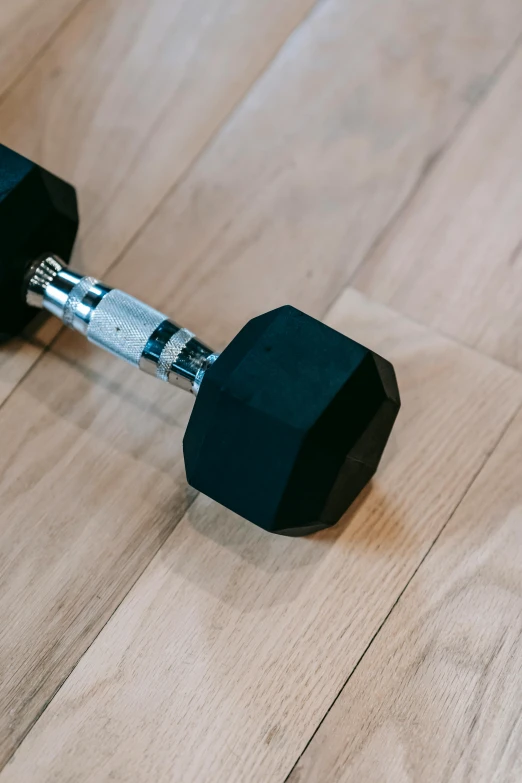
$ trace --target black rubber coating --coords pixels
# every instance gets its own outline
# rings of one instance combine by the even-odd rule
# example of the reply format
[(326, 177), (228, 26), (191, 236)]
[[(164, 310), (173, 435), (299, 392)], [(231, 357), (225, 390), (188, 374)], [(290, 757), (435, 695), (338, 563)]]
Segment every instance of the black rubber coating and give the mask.
[(28, 265), (44, 253), (56, 253), (66, 264), (70, 260), (79, 224), (76, 193), (72, 186), (7, 147), (0, 145), (0, 340), (6, 340), (18, 334), (34, 316), (37, 311), (25, 304), (23, 293), (24, 279)]
[(195, 488), (264, 529), (286, 535), (303, 535), (329, 527), (338, 521), (375, 472), (400, 407), (400, 397), (392, 365), (360, 344), (290, 306), (285, 306), (251, 320), (242, 330), (205, 374), (184, 439), (184, 454), (188, 481)]

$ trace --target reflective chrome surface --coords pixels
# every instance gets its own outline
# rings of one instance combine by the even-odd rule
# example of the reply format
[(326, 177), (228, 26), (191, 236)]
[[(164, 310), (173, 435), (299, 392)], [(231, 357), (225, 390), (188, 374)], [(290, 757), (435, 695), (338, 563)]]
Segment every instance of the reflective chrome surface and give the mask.
[(25, 300), (32, 306), (44, 308), (59, 318), (68, 326), (83, 334), (93, 343), (158, 378), (197, 394), (206, 369), (218, 356), (196, 338), (193, 333), (172, 322), (161, 313), (136, 299), (118, 290), (106, 286), (94, 278), (80, 275), (70, 270), (55, 256), (48, 256), (35, 263), (29, 273)]
[(196, 374), (195, 379), (193, 383), (193, 392), (196, 396), (198, 394), (204, 375), (207, 369), (218, 359), (219, 355), (218, 353), (212, 353), (204, 360)]
[(47, 288), (52, 282), (57, 274), (63, 269), (62, 263), (56, 258), (52, 256), (43, 257), (34, 263), (30, 268), (27, 277), (26, 301), (28, 305), (38, 308), (43, 308), (43, 301), (45, 292)]
[(139, 362), (140, 369), (149, 374), (155, 376), (157, 373), (159, 361), (166, 345), (169, 341), (179, 330), (179, 326), (168, 320), (163, 320), (150, 336)]

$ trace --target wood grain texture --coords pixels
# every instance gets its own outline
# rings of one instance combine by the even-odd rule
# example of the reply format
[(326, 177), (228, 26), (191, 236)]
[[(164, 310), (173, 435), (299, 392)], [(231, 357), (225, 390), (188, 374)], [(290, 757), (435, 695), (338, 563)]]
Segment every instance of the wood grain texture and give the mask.
[[(428, 0), (421, 6), (413, 0), (359, 0), (353, 3), (329, 0), (291, 37), (268, 72), (185, 183), (174, 194), (132, 251), (133, 264), (176, 265), (183, 280), (183, 302), (199, 308), (230, 337), (230, 311), (237, 310), (241, 322), (254, 313), (257, 299), (248, 294), (255, 288), (268, 307), (290, 300), (312, 312), (321, 314), (415, 185), (427, 165), (482, 94), (522, 27), (522, 11), (518, 0), (502, 0), (493, 6), (488, 0)], [(313, 5), (313, 0), (293, 0), (256, 4), (249, 0), (184, 2), (180, 0), (90, 0), (0, 108), (0, 139), (77, 184), (83, 221), (76, 263), (101, 276), (122, 252), (164, 196), (179, 181), (234, 106)], [(42, 342), (31, 333), (29, 342), (0, 355), (0, 403), (41, 353)], [(149, 277), (157, 288), (159, 270)]]
[[(64, 28), (41, 58), (0, 104), (0, 140), (74, 183), (79, 193), (82, 221), (79, 246), (73, 263), (95, 274), (103, 274), (188, 167), (313, 5), (316, 0), (268, 0), (262, 4), (243, 0), (89, 0)], [(15, 343), (0, 352), (0, 404), (42, 351), (41, 334), (34, 335), (34, 329), (29, 332), (29, 343)], [(58, 8), (54, 1), (40, 4), (42, 9)], [(0, 22), (7, 23), (2, 4)]]
[[(506, 368), (429, 332), (372, 303), (354, 291), (344, 293), (328, 321), (390, 357), (397, 367), (404, 405), (393, 440), (375, 484), (339, 527), (307, 539), (286, 539), (266, 534), (200, 496), (75, 669), (0, 777), (0, 782), (56, 780), (183, 781), (282, 781), (409, 578), (522, 401), (522, 379)], [(90, 594), (107, 601), (122, 577), (132, 547), (119, 551), (132, 530), (147, 529), (147, 518), (156, 518), (156, 531), (167, 527), (169, 493), (164, 478), (132, 462), (131, 447), (140, 434), (118, 433), (126, 418), (115, 390), (102, 405), (103, 390), (80, 378), (90, 400), (69, 393), (57, 410), (53, 399), (57, 357), (50, 356), (3, 408), (0, 419), (16, 421), (19, 406), (27, 412), (27, 395), (39, 398), (34, 420), (18, 438), (18, 450), (34, 448), (34, 427), (61, 455), (61, 462), (47, 450), (46, 464), (59, 462), (49, 470), (45, 485), (13, 489), (5, 514), (26, 548), (24, 557), (7, 564), (5, 585), (9, 593), (0, 592), (6, 611), (22, 611), (32, 621), (24, 636), (10, 630), (11, 654), (3, 664), (19, 678), (28, 634), (41, 652), (35, 618), (54, 616), (54, 590), (59, 587), (64, 613), (54, 620), (62, 632), (53, 647), (55, 659), (70, 652), (71, 639), (83, 629), (75, 614)], [(36, 612), (27, 606), (28, 564), (37, 564), (21, 522), (37, 515), (27, 508), (28, 500), (39, 508), (50, 493), (56, 501), (52, 513), (40, 511), (38, 568), (31, 573), (32, 587), (39, 597)], [(142, 410), (138, 429), (158, 461), (156, 436), (170, 437), (169, 460), (176, 460), (180, 436)], [(32, 662), (16, 689), (35, 688)], [(74, 537), (72, 564), (69, 541), (60, 540), (59, 530), (65, 524), (64, 536)], [(69, 465), (67, 487), (60, 482), (64, 463)], [(31, 475), (38, 478), (42, 466), (36, 462)], [(150, 486), (160, 478), (159, 489), (150, 494)], [(170, 492), (182, 494), (178, 479)], [(43, 405), (51, 407), (44, 426)], [(97, 415), (88, 412), (95, 396)], [(80, 443), (74, 430), (84, 428)]]
[(54, 353), (46, 355), (0, 410), (1, 449), (0, 454), (0, 654), (0, 762), (5, 761), (175, 525), (195, 494), (185, 485), (181, 442), (191, 404), (190, 397), (85, 345), (77, 335), (67, 332)]
[(0, 98), (19, 76), (38, 56), (40, 51), (45, 47), (74, 10), (81, 4), (82, 0), (54, 0), (44, 3), (39, 0), (2, 0), (0, 11)]
[[(0, 405), (0, 436), (0, 766), (27, 737), (0, 777), (4, 781), (78, 780), (283, 781), (371, 638), (522, 401), (522, 379), (515, 373), (347, 290), (331, 314), (331, 322), (395, 360), (405, 404), (396, 435), (375, 485), (337, 529), (304, 541), (277, 539), (257, 531), (203, 498), (195, 500), (184, 479), (180, 442), (192, 402), (183, 394), (138, 374), (65, 332), (21, 382), (58, 326), (50, 320), (0, 352)], [(250, 315), (287, 301), (320, 315), (430, 169), (461, 123), (488, 91), (522, 27), (522, 8), (518, 0), (369, 0), (324, 0), (294, 34), (314, 0), (256, 3), (249, 1), (88, 0), (0, 105), (0, 138), (79, 185), (84, 222), (76, 264), (121, 286), (180, 319), (219, 349)], [(496, 135), (486, 121), (494, 93), (470, 124), (508, 147), (502, 166), (519, 155), (514, 134)], [(504, 207), (516, 213), (518, 190), (503, 168), (495, 182), (509, 187)], [(501, 95), (516, 97), (516, 59), (500, 83)], [(36, 5), (29, 24), (53, 17), (60, 3)], [(236, 111), (236, 106), (288, 38), (286, 44)], [(81, 657), (80, 664), (47, 710), (47, 704)], [(517, 112), (502, 115), (517, 124)]]
[(309, 20), (294, 34), (213, 143), (174, 192), (127, 255), (117, 278), (132, 286), (145, 256), (154, 270), (146, 292), (155, 290), (167, 265), (179, 267), (181, 284), (175, 303), (180, 319), (200, 321), (205, 314), (211, 340), (214, 327), (229, 338), (237, 319), (241, 324), (258, 311), (258, 301), (264, 301), (264, 309), (290, 302), (312, 314), (323, 314), (384, 228), (422, 178), (427, 167), (488, 86), (492, 75), (522, 29), (522, 5), (516, 0), (493, 4), (488, 0), (432, 1), (402, 0), (330, 0), (318, 6)]
[(522, 444), (522, 415), (518, 416), (407, 590), (290, 777), (288, 783), (347, 783), (358, 781), (368, 783), (422, 781), (433, 783), (516, 783), (522, 779), (522, 684), (520, 676), (522, 665), (522, 483), (520, 479), (520, 455)]
[(363, 266), (353, 282), (358, 288), (401, 311), (522, 370), (522, 181), (520, 174), (522, 163), (522, 52), (520, 48), (497, 85), (457, 141), (434, 169), (406, 212)]

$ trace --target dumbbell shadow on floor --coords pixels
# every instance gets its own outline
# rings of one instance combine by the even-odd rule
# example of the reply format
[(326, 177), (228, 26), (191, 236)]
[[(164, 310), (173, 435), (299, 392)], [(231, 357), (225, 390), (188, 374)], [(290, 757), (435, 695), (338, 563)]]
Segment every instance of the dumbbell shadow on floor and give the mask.
[(394, 369), (389, 362), (355, 341), (288, 305), (251, 319), (220, 355), (161, 313), (126, 294), (68, 269), (79, 223), (75, 188), (0, 144), (0, 226), (3, 248), (0, 264), (0, 335), (5, 340), (21, 332), (39, 309), (47, 310), (92, 342), (151, 375), (192, 392), (196, 398), (183, 443), (187, 480), (193, 487), (267, 531), (288, 535), (303, 535), (330, 527), (337, 522), (375, 473), (401, 404)]

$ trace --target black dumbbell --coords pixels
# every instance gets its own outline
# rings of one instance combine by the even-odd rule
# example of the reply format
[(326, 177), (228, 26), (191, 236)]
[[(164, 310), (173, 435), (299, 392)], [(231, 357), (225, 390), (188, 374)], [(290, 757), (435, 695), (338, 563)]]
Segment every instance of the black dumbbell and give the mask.
[(196, 400), (183, 442), (187, 478), (193, 487), (266, 530), (287, 535), (308, 534), (334, 525), (375, 473), (399, 409), (400, 399), (393, 365), (365, 347), (288, 305), (251, 319), (219, 356), (193, 335), (143, 303), (88, 276), (79, 275), (67, 269), (79, 223), (75, 190), (72, 186), (0, 144), (0, 333), (4, 339), (19, 333), (35, 314), (35, 308), (46, 309), (96, 344), (154, 376), (195, 393)]

